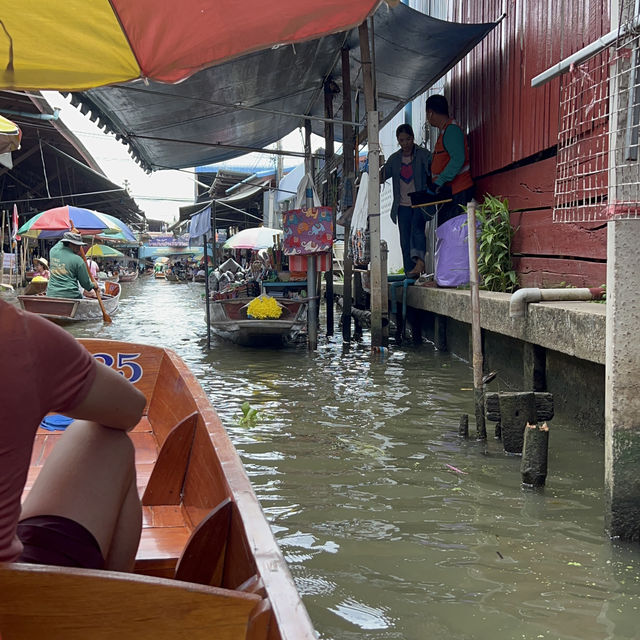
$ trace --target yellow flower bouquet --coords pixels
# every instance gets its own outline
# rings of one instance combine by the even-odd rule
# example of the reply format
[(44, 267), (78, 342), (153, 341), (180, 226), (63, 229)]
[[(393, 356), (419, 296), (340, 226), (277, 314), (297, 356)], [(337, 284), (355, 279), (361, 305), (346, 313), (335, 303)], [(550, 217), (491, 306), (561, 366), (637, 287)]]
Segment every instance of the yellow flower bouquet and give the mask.
[(276, 299), (267, 295), (260, 295), (250, 302), (247, 307), (247, 316), (256, 319), (278, 319), (282, 314), (283, 309)]

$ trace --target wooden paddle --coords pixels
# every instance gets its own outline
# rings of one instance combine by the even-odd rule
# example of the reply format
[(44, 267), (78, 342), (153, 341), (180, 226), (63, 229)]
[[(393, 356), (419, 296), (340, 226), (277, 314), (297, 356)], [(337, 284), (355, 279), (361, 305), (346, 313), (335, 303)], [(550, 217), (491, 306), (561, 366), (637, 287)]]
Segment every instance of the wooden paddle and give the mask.
[[(96, 290), (96, 296), (100, 306), (102, 312), (103, 318), (104, 323), (112, 323), (112, 319), (108, 314), (105, 308), (101, 295), (99, 287), (97, 282), (93, 276), (89, 267), (83, 245), (79, 245), (80, 250), (80, 254), (84, 262), (88, 272), (89, 277), (93, 284), (96, 285), (95, 292)], [(72, 232), (75, 233), (80, 233), (73, 227)]]

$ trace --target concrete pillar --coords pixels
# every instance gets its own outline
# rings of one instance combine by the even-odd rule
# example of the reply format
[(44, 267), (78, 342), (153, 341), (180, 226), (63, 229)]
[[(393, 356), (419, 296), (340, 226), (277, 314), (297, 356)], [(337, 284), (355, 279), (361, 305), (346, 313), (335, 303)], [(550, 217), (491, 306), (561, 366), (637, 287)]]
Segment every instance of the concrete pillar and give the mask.
[(546, 391), (546, 352), (545, 348), (531, 343), (525, 342), (523, 345), (523, 380), (524, 390), (529, 391), (537, 391), (539, 392)]
[(640, 309), (640, 221), (633, 218), (608, 221), (607, 274), (605, 418), (605, 492), (606, 505), (605, 523), (610, 536), (629, 541), (640, 542)]

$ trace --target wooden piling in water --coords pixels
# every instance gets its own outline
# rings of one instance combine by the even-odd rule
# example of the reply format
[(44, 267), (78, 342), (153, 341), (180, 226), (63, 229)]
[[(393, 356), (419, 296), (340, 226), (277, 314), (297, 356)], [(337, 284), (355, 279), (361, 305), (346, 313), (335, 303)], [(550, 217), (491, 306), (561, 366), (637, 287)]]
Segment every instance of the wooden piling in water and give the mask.
[(469, 418), (468, 414), (462, 414), (460, 417), (458, 435), (463, 438), (468, 439), (469, 433), (468, 418)]
[(504, 449), (505, 453), (521, 455), (523, 449), (525, 427), (527, 423), (535, 424), (539, 421), (549, 420), (553, 418), (554, 413), (553, 402), (553, 397), (552, 393), (536, 392), (499, 392), (485, 395), (485, 404), (486, 418), (492, 421), (499, 422)]
[(548, 448), (548, 442), (549, 430), (546, 422), (540, 425), (527, 423), (524, 432), (524, 441), (521, 465), (521, 473), (523, 485), (537, 487), (544, 486), (547, 474)]

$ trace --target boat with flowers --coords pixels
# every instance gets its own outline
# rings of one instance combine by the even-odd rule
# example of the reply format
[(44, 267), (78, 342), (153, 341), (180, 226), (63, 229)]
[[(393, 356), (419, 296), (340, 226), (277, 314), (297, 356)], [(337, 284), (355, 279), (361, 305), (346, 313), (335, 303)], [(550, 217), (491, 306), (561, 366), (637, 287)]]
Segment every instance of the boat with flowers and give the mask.
[(294, 299), (261, 295), (253, 297), (223, 297), (219, 295), (209, 300), (209, 324), (213, 331), (221, 337), (237, 344), (249, 346), (279, 346), (285, 343), (294, 341), (306, 331), (307, 303), (305, 299)]

